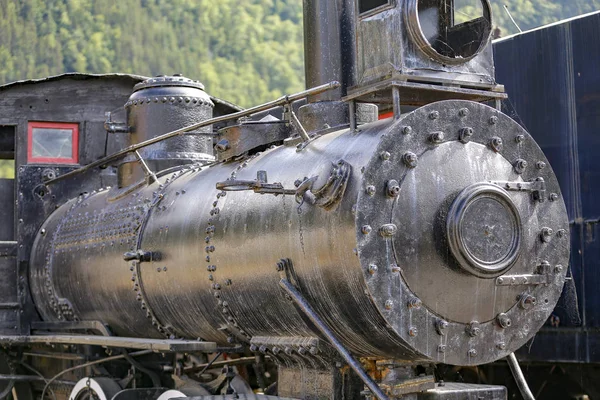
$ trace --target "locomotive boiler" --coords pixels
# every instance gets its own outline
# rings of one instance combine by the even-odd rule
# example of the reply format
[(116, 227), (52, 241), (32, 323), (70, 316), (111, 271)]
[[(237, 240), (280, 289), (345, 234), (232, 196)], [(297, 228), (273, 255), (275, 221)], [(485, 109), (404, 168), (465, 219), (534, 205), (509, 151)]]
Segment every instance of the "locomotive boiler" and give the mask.
[[(46, 199), (76, 176), (93, 173), (98, 166), (114, 165), (118, 172), (113, 186), (75, 194), (46, 218), (35, 235), (28, 267), (29, 289), (43, 328), (54, 328), (53, 336), (31, 335), (16, 345), (53, 343), (123, 349), (148, 349), (175, 355), (173, 369), (152, 358), (145, 364), (124, 353), (134, 368), (154, 379), (147, 387), (181, 389), (177, 394), (162, 394), (162, 399), (186, 395), (245, 394), (226, 368), (227, 385), (212, 389), (201, 379), (211, 362), (203, 370), (186, 364), (195, 353), (250, 352), (278, 365), (277, 395), (294, 398), (394, 398), (445, 399), (455, 395), (503, 399), (507, 394), (502, 387), (437, 385), (430, 365), (474, 366), (509, 357), (525, 397), (529, 398), (512, 353), (532, 338), (547, 319), (561, 295), (569, 258), (569, 223), (555, 174), (534, 139), (517, 123), (498, 109), (506, 95), (494, 79), (490, 47), (491, 15), (488, 0), (477, 2), (481, 14), (461, 23), (450, 1), (305, 1), (307, 91), (254, 108), (214, 117), (214, 102), (201, 83), (178, 75), (149, 78), (137, 84), (125, 105), (126, 121), (106, 121), (109, 133), (125, 135), (129, 144), (116, 154), (46, 179), (32, 190)], [(69, 397), (125, 398), (134, 395), (121, 373), (109, 369), (100, 374), (111, 383), (86, 376)], [(81, 328), (87, 335), (64, 334)]]

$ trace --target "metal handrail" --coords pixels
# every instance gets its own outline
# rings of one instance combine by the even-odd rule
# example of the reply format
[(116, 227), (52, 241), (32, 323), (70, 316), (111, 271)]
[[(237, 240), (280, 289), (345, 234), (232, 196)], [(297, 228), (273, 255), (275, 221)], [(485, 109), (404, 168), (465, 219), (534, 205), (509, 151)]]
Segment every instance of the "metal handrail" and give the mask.
[(340, 87), (340, 82), (334, 81), (329, 83), (299, 92), (291, 95), (287, 95), (266, 103), (256, 106), (234, 113), (205, 120), (164, 134), (130, 146), (117, 152), (98, 160), (45, 182), (46, 186), (59, 181), (82, 173), (96, 167), (105, 165), (130, 153), (151, 145), (182, 134), (187, 132), (218, 123), (240, 118), (271, 109), (278, 106), (289, 104), (297, 100), (303, 99), (309, 96), (316, 95)]

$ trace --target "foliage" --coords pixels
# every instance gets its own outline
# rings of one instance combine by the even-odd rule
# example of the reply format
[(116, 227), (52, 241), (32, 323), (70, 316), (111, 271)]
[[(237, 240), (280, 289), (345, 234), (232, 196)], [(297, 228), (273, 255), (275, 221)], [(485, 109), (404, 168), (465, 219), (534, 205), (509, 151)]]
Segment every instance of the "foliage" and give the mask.
[(10, 160), (0, 160), (0, 179), (13, 179), (14, 177), (14, 161)]
[[(88, 72), (93, 73), (122, 72), (148, 75), (180, 73), (203, 82), (209, 93), (244, 106), (250, 106), (303, 88), (302, 0), (4, 0), (0, 1), (0, 83), (29, 78), (37, 78), (68, 72)], [(502, 6), (507, 3), (513, 16), (523, 30), (582, 13), (600, 9), (600, 0), (491, 0), (495, 21), (503, 36), (517, 32)], [(463, 15), (478, 15), (475, 6), (481, 0), (455, 0), (458, 20)]]
[(211, 94), (245, 106), (254, 104), (303, 88), (302, 11), (300, 0), (145, 0), (0, 0), (0, 83), (27, 78), (36, 78), (68, 72), (88, 72), (92, 73), (121, 72), (149, 75), (180, 73), (203, 82)]

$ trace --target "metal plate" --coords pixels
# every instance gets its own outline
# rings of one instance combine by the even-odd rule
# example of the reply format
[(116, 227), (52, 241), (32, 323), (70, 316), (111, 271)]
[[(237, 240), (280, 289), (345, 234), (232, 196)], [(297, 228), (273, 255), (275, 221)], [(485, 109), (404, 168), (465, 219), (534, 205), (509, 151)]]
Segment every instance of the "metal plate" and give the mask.
[[(359, 196), (357, 211), (357, 234), (359, 254), (370, 293), (383, 316), (402, 338), (429, 360), (459, 365), (483, 364), (501, 358), (524, 344), (547, 319), (562, 290), (566, 269), (569, 253), (567, 214), (555, 176), (539, 147), (516, 122), (496, 110), (481, 104), (465, 101), (444, 101), (425, 106), (403, 117), (382, 139), (376, 155), (364, 169), (364, 189)], [(497, 280), (472, 274), (460, 266), (448, 244), (445, 232), (448, 211), (457, 195), (468, 186), (496, 181), (530, 182), (542, 177), (547, 189), (543, 202), (534, 199), (530, 192), (508, 190), (508, 214), (499, 220), (507, 227), (502, 234), (518, 235), (518, 230), (508, 216), (515, 208), (522, 222), (522, 240), (516, 261), (505, 273), (511, 275), (548, 273), (548, 285), (497, 285)], [(387, 194), (386, 185), (391, 179), (399, 182), (400, 191), (395, 198)], [(408, 151), (417, 155), (416, 166), (411, 168), (403, 157)], [(540, 238), (543, 227), (551, 227), (554, 233), (546, 243)], [(379, 228), (394, 223), (396, 230), (391, 237)], [(460, 142), (464, 128), (472, 128), (473, 135)], [(529, 163), (524, 170), (515, 167), (519, 159)], [(477, 229), (486, 228), (485, 218)], [(497, 243), (506, 247), (501, 237)]]

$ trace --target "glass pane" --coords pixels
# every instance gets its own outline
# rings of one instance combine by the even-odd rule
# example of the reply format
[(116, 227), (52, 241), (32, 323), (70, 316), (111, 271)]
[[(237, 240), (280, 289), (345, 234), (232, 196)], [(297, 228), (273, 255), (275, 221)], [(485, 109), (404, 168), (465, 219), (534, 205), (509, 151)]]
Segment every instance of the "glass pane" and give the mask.
[(15, 175), (14, 164), (14, 160), (0, 160), (0, 179), (14, 179)]
[(381, 6), (385, 5), (389, 3), (389, 0), (359, 0), (359, 13), (364, 13), (374, 9)]
[(73, 132), (71, 129), (49, 128), (33, 128), (32, 133), (33, 140), (32, 155), (35, 158), (61, 158), (70, 159), (73, 157), (72, 150), (72, 140)]

